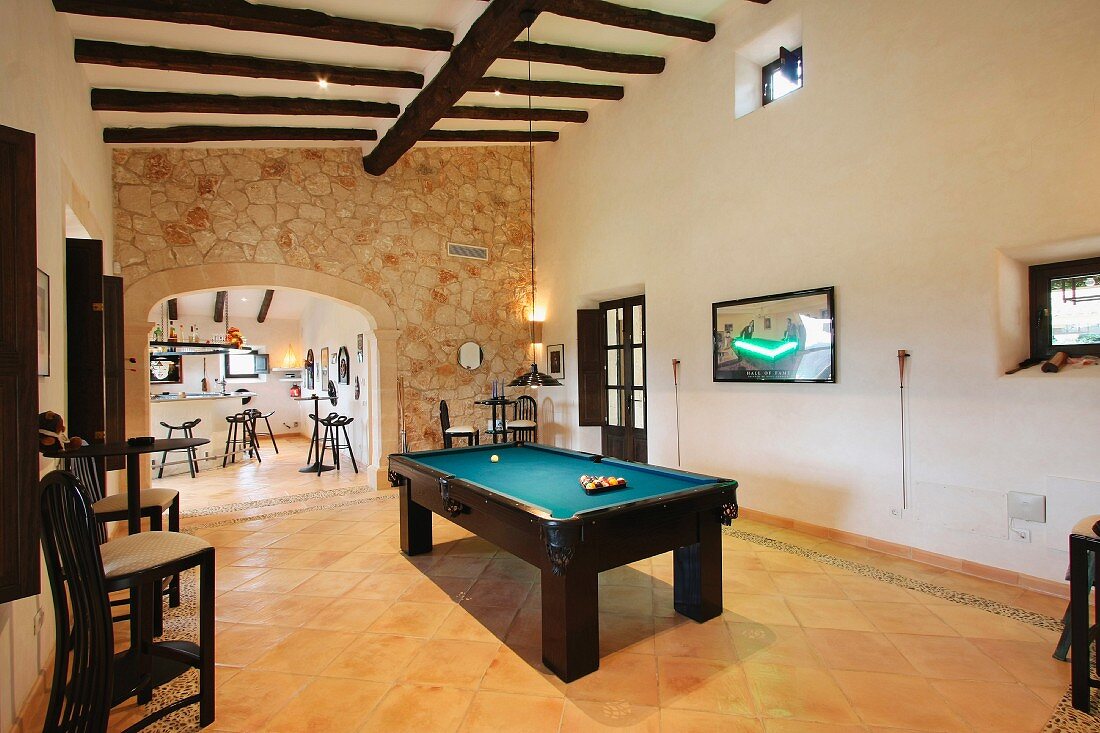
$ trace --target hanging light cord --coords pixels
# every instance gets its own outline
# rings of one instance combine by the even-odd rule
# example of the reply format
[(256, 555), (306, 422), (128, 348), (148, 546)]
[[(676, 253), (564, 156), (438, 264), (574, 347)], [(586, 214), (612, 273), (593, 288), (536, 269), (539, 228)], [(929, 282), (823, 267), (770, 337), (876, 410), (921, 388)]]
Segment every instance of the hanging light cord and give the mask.
[(536, 363), (535, 342), (535, 307), (536, 295), (535, 272), (534, 191), (533, 126), (533, 107), (531, 90), (532, 72), (531, 23), (527, 25), (528, 70), (529, 92), (528, 96), (529, 114), (529, 181), (530, 239), (531, 243), (530, 256), (531, 280), (531, 308), (529, 320), (529, 327), (532, 363)]

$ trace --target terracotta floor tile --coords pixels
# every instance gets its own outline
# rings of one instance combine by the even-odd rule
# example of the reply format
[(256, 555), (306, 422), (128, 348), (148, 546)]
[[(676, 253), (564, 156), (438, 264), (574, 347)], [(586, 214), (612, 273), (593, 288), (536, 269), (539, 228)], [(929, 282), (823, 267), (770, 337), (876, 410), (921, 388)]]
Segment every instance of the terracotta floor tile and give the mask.
[(975, 639), (970, 640), (980, 651), (991, 658), (1024, 684), (1032, 686), (1069, 686), (1070, 664), (1052, 659), (1053, 645), (1043, 642), (985, 639)]
[(859, 719), (839, 687), (827, 671), (820, 669), (757, 664), (745, 664), (743, 668), (757, 709), (763, 718), (787, 718), (830, 723), (857, 723)]
[(736, 569), (732, 570), (724, 570), (723, 590), (725, 594), (779, 595), (779, 591), (774, 582), (769, 572), (762, 570), (745, 570)]
[(650, 587), (638, 585), (604, 585), (599, 587), (599, 610), (604, 613), (622, 615), (637, 615), (648, 616), (652, 614), (653, 604), (653, 595)]
[(744, 672), (741, 667), (720, 661), (673, 657), (658, 657), (660, 704), (662, 708), (688, 709), (731, 715), (754, 715), (756, 711)]
[(964, 731), (968, 728), (941, 696), (922, 678), (918, 677), (870, 672), (834, 671), (833, 675), (864, 723), (923, 731)]
[(925, 606), (911, 602), (905, 603), (870, 601), (855, 601), (856, 607), (869, 619), (879, 631), (907, 634), (954, 636), (958, 633)]
[(481, 606), (487, 606), (504, 607), (516, 609), (523, 605), (530, 592), (532, 587), (531, 583), (489, 578), (479, 578), (469, 589), (464, 596), (469, 602)]
[(290, 594), (291, 595), (277, 595), (275, 599), (268, 603), (257, 613), (253, 622), (258, 623), (269, 623), (285, 626), (302, 626), (320, 613), (335, 600), (330, 597), (310, 596)]
[(470, 641), (439, 639), (431, 639), (421, 647), (405, 669), (402, 678), (404, 682), (426, 685), (444, 685), (475, 690), (495, 656), (501, 644)]
[(223, 730), (249, 733), (263, 729), (267, 721), (309, 683), (310, 677), (273, 672), (246, 670), (240, 672), (217, 690), (216, 703), (217, 726)]
[(366, 572), (374, 572), (384, 565), (388, 559), (386, 555), (378, 553), (350, 552), (326, 568), (331, 571)]
[(232, 590), (254, 579), (265, 572), (266, 568), (260, 567), (224, 566), (216, 569), (215, 578), (215, 589), (220, 592)]
[(434, 634), (434, 638), (454, 639), (473, 641), (491, 642), (504, 640), (516, 614), (513, 609), (505, 607), (485, 607), (469, 605), (456, 605), (451, 608), (448, 614)]
[(789, 596), (785, 601), (801, 626), (808, 628), (828, 628), (861, 631), (874, 631), (875, 627), (867, 617), (862, 614), (854, 602), (845, 600), (795, 598)]
[(425, 573), (431, 577), (440, 576), (448, 576), (468, 578), (477, 578), (488, 565), (490, 558), (486, 557), (443, 556)]
[(254, 567), (277, 567), (283, 562), (301, 554), (304, 550), (285, 548), (269, 547), (255, 550), (233, 562), (233, 566)]
[(322, 570), (327, 568), (346, 555), (348, 551), (331, 549), (316, 549), (314, 550), (304, 550), (280, 563), (277, 567), (296, 569), (305, 569)]
[(567, 685), (551, 673), (541, 663), (541, 648), (514, 649), (506, 645), (500, 645), (481, 682), (481, 689), (529, 695), (559, 697), (564, 695)]
[(653, 616), (628, 616), (600, 613), (599, 626), (600, 656), (606, 656), (618, 651), (624, 651), (649, 654), (655, 653), (655, 625)]
[(295, 629), (268, 625), (244, 624), (226, 624), (217, 631), (215, 639), (216, 659), (219, 665), (244, 666), (253, 662), (292, 633)]
[(651, 655), (620, 652), (601, 658), (599, 670), (568, 684), (567, 696), (573, 700), (588, 700), (604, 702), (615, 701), (625, 701), (633, 705), (658, 706), (658, 688), (657, 659)]
[(352, 679), (315, 678), (312, 682), (266, 723), (264, 729), (273, 733), (351, 733), (359, 728), (389, 688), (386, 684)]
[(392, 682), (400, 677), (409, 663), (426, 642), (422, 639), (403, 636), (365, 633), (358, 636), (354, 642), (346, 648), (320, 673), (324, 676), (345, 677), (383, 682)]
[(654, 642), (655, 652), (662, 656), (690, 657), (731, 662), (735, 660), (737, 656), (726, 625), (720, 617), (703, 623), (678, 623), (674, 628), (658, 628)]
[(773, 582), (780, 593), (787, 596), (794, 596), (845, 599), (848, 597), (832, 577), (824, 573), (798, 572), (772, 572), (771, 577)]
[(397, 599), (404, 601), (442, 603), (452, 605), (465, 599), (473, 583), (472, 579), (443, 576), (436, 578), (426, 578), (418, 570), (414, 581)]
[(887, 634), (890, 641), (909, 661), (918, 672), (928, 678), (947, 679), (964, 679), (1008, 682), (1014, 679), (1012, 675), (967, 639), (959, 637), (930, 636), (903, 634)]
[(828, 629), (806, 629), (807, 638), (827, 668), (834, 669), (892, 672), (903, 674), (917, 674), (917, 670), (909, 662), (895, 647), (884, 634), (877, 633)]
[(237, 591), (260, 592), (286, 594), (293, 590), (314, 575), (316, 571), (311, 570), (274, 568), (265, 570), (262, 574), (251, 580), (238, 586)]
[(345, 594), (362, 581), (361, 573), (341, 572), (320, 571), (295, 588), (294, 593), (310, 596), (339, 597)]
[(798, 626), (769, 626), (753, 623), (727, 623), (738, 661), (791, 666), (821, 667), (822, 663), (809, 643), (805, 630)]
[(377, 600), (395, 600), (411, 586), (418, 579), (414, 576), (401, 574), (388, 574), (376, 573), (364, 578), (359, 584), (348, 591), (346, 595), (350, 597), (363, 598)]
[(342, 651), (358, 639), (357, 635), (346, 633), (313, 629), (300, 629), (292, 633), (250, 664), (249, 668), (276, 671), (316, 675), (330, 663)]
[(1041, 730), (1050, 715), (1050, 707), (1022, 685), (986, 682), (952, 680), (948, 681), (932, 681), (932, 685), (948, 702), (955, 712), (976, 730), (992, 733), (1028, 733)]
[(723, 597), (724, 617), (727, 622), (753, 622), (765, 624), (774, 624), (795, 626), (799, 625), (783, 597), (767, 595), (748, 595), (732, 593), (725, 593)]
[(725, 733), (764, 733), (763, 725), (756, 718), (727, 715), (690, 710), (662, 709), (660, 713), (660, 733), (714, 733), (718, 731)]
[(959, 634), (967, 637), (1029, 641), (1038, 641), (1038, 635), (1021, 622), (993, 614), (981, 609), (954, 604), (929, 606), (930, 610)]
[(407, 733), (449, 733), (456, 730), (466, 714), (475, 693), (471, 691), (448, 687), (407, 685), (398, 685), (391, 688), (376, 707), (360, 730), (364, 732)]
[(821, 565), (813, 560), (800, 556), (778, 551), (771, 551), (767, 552), (759, 552), (758, 556), (765, 569), (770, 572), (796, 572), (819, 573), (823, 572)]
[(383, 601), (345, 597), (336, 599), (304, 624), (305, 628), (345, 632), (359, 634), (366, 632), (370, 625), (387, 609), (392, 605), (390, 601)]
[(657, 708), (637, 705), (621, 700), (604, 702), (580, 700), (566, 700), (562, 718), (561, 733), (660, 733), (660, 712)]
[(872, 601), (905, 603), (913, 601), (912, 595), (905, 589), (870, 578), (846, 573), (839, 575), (830, 575), (849, 599), (859, 601)]
[(475, 696), (459, 730), (467, 733), (557, 733), (560, 727), (565, 703), (564, 699), (558, 698), (528, 696), (486, 691), (480, 691)]
[[(789, 719), (778, 719), (768, 718), (763, 720), (765, 733), (864, 733), (868, 730), (861, 725), (824, 723)], [(904, 733), (904, 731), (895, 731), (895, 733)]]
[(447, 605), (434, 603), (419, 603), (399, 601), (382, 613), (368, 629), (375, 633), (400, 634), (427, 638), (433, 635), (451, 610)]

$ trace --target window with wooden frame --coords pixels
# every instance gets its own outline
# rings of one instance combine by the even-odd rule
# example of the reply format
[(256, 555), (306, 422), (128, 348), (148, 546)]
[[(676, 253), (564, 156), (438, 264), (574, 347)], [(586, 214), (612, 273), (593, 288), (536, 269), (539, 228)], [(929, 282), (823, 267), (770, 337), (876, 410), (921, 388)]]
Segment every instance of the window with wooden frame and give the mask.
[(781, 46), (779, 58), (762, 68), (762, 104), (766, 105), (802, 87), (803, 83), (803, 52), (801, 46), (791, 52)]
[(1029, 268), (1031, 357), (1044, 360), (1060, 350), (1072, 356), (1100, 354), (1100, 257), (1033, 266)]

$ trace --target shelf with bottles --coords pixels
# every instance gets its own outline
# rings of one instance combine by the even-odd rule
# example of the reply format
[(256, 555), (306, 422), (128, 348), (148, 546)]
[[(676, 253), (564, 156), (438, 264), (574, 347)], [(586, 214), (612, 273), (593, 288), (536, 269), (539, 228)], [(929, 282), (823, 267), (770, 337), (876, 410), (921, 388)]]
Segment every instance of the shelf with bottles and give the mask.
[(163, 356), (189, 356), (230, 354), (239, 355), (254, 353), (255, 349), (249, 347), (235, 348), (223, 342), (196, 342), (149, 340), (150, 354), (155, 354)]

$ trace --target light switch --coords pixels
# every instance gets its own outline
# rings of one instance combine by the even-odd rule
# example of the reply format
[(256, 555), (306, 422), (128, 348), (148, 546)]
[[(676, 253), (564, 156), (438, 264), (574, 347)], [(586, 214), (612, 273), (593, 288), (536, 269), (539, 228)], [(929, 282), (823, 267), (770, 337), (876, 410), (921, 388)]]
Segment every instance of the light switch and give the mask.
[(1040, 523), (1046, 523), (1046, 497), (1043, 495), (1018, 492), (1008, 492), (1008, 518)]

